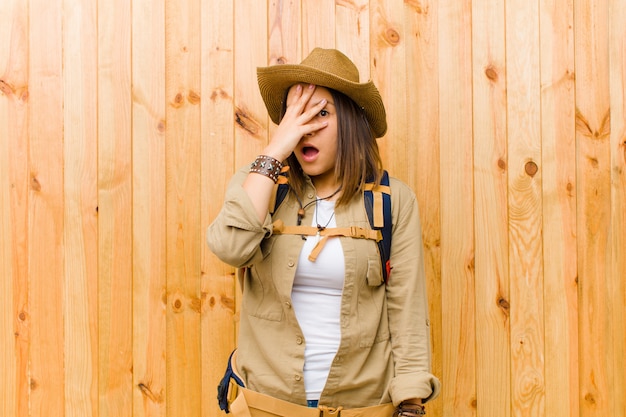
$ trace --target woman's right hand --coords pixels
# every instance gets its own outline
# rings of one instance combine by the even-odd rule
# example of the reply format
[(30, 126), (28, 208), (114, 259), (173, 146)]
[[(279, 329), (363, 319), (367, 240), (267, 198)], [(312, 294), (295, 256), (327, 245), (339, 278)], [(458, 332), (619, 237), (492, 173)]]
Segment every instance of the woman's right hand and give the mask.
[(315, 119), (316, 115), (323, 109), (326, 104), (325, 99), (317, 103), (310, 103), (310, 100), (315, 90), (315, 85), (297, 84), (290, 88), (287, 98), (287, 104), (285, 113), (277, 129), (275, 130), (269, 143), (263, 152), (266, 155), (271, 156), (280, 161), (284, 161), (291, 154), (302, 138), (306, 135), (317, 131), (326, 127), (327, 122), (320, 122)]

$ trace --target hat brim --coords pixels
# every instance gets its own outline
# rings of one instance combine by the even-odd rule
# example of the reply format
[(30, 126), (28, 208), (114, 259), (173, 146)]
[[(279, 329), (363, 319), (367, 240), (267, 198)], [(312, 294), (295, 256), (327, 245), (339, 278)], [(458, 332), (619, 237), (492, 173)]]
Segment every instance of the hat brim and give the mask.
[(365, 83), (357, 83), (338, 77), (333, 74), (303, 65), (283, 64), (257, 68), (257, 76), (261, 95), (263, 99), (271, 120), (278, 125), (285, 91), (297, 83), (304, 83), (318, 85), (338, 91), (349, 97), (363, 109), (376, 138), (383, 137), (387, 129), (386, 116), (384, 104), (377, 88), (371, 80)]

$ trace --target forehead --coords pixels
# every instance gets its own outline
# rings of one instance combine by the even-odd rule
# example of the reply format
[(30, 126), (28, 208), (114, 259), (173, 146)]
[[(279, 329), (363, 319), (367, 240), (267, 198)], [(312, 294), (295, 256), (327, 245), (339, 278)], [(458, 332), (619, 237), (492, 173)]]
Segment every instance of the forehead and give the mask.
[[(327, 88), (320, 86), (316, 86), (316, 87), (311, 99), (314, 103), (318, 101), (325, 98), (328, 102), (332, 102), (332, 96), (330, 92)], [(308, 88), (309, 84), (305, 83), (295, 84), (289, 88), (287, 98), (287, 105), (292, 100), (295, 93), (296, 86), (299, 85), (304, 89)]]

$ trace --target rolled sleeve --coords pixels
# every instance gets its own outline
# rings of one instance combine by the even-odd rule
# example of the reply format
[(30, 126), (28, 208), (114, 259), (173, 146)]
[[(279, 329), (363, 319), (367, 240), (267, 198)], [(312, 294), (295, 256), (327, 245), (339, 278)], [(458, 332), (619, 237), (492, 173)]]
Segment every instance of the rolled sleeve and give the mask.
[(391, 255), (392, 272), (386, 290), (391, 341), (395, 370), (395, 375), (390, 384), (389, 393), (395, 406), (406, 399), (419, 398), (425, 401), (435, 398), (439, 394), (440, 382), (431, 372), (430, 330), (428, 318), (428, 309), (420, 217), (416, 198), (413, 192), (401, 183), (406, 190), (391, 193), (397, 197), (393, 202), (395, 224), (394, 225)]
[(261, 241), (272, 234), (272, 220), (269, 213), (261, 224), (248, 195), (241, 185), (248, 171), (240, 170), (233, 178), (227, 189), (223, 206), (216, 218), (207, 228), (206, 241), (211, 251), (222, 261), (237, 268), (249, 265), (259, 261), (262, 256), (260, 245)]

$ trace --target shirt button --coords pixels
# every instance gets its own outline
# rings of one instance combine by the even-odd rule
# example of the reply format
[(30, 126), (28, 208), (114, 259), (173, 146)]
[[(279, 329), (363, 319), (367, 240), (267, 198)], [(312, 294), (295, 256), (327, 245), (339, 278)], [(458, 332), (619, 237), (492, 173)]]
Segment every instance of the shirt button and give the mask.
[(302, 376), (298, 374), (296, 374), (295, 376), (294, 374), (294, 378), (296, 381), (300, 381), (302, 378)]
[(292, 267), (296, 264), (292, 261), (289, 261), (288, 264), (289, 267)]
[(309, 193), (308, 196), (308, 198), (312, 199), (314, 196), (312, 193)]
[(284, 302), (285, 306), (287, 309), (291, 309), (292, 306), (290, 302), (285, 302), (285, 304)]
[(296, 338), (296, 342), (299, 346), (300, 345), (303, 343), (303, 338), (301, 336), (297, 336)]

